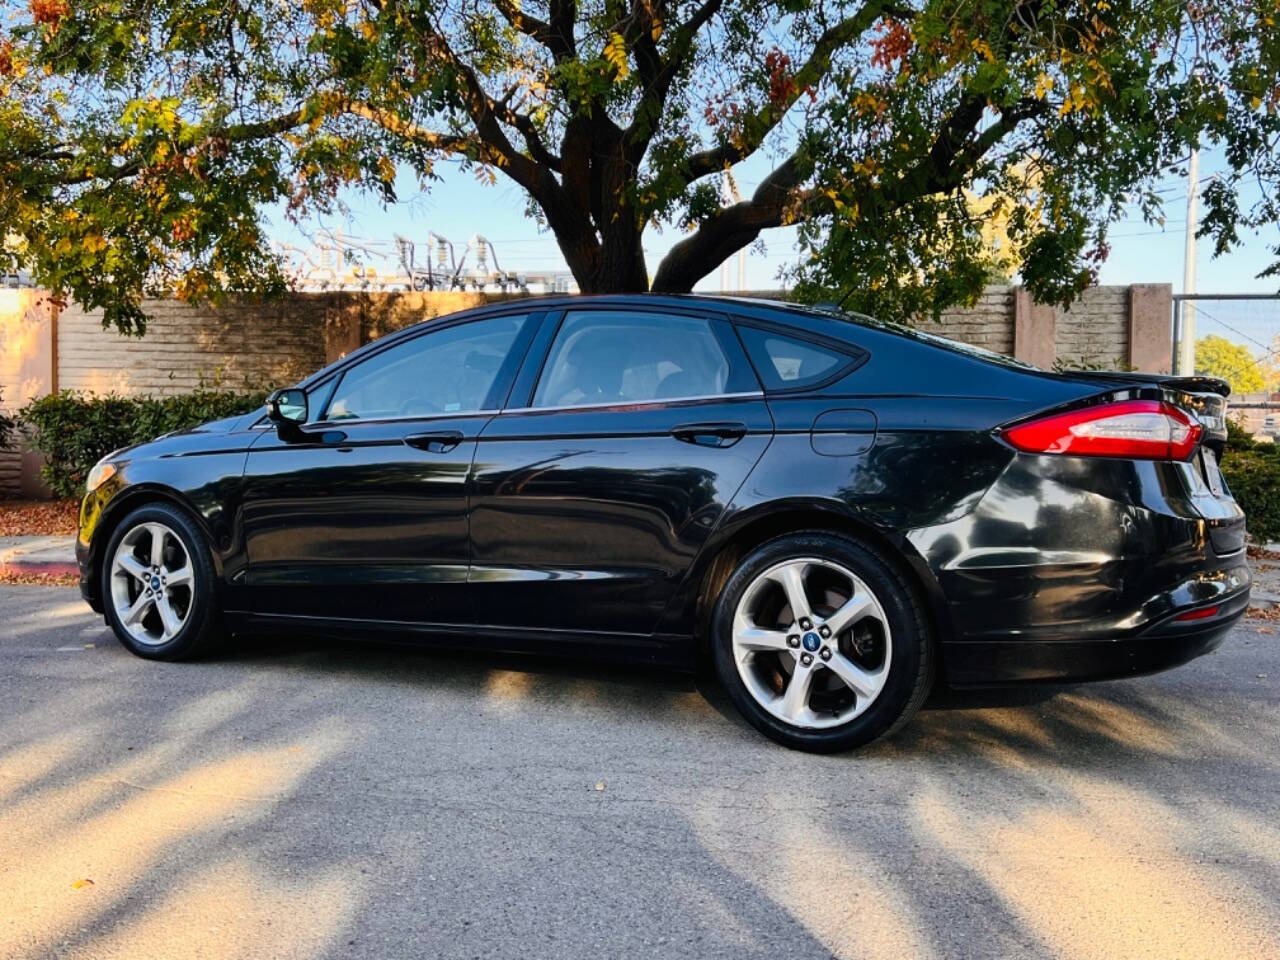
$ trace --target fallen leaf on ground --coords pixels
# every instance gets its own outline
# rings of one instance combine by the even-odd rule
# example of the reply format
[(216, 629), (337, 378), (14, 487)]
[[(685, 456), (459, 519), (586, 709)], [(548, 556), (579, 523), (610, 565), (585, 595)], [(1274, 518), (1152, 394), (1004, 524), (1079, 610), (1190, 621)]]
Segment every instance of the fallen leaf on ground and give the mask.
[(0, 500), (0, 536), (62, 536), (76, 534), (78, 525), (78, 502), (73, 499), (44, 501), (32, 500)]
[(73, 889), (80, 889), (89, 886), (93, 886), (94, 882), (88, 878), (83, 878), (72, 882)]

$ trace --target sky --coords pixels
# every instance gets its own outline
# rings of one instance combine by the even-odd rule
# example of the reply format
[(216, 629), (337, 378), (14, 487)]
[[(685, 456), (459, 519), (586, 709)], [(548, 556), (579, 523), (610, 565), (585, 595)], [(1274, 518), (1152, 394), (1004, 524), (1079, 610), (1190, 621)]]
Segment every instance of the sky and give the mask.
[[(494, 243), (502, 270), (524, 274), (568, 269), (552, 236), (527, 216), (524, 192), (500, 176), (497, 185), (484, 185), (465, 172), (445, 169), (443, 178), (423, 194), (409, 174), (402, 175), (397, 184), (400, 201), (386, 207), (370, 195), (348, 193), (343, 198), (350, 212), (311, 220), (297, 227), (288, 223), (278, 210), (269, 214), (272, 237), (281, 242), (307, 248), (320, 230), (341, 230), (345, 237), (384, 241), (389, 245), (396, 233), (422, 244), (429, 230), (448, 237), (459, 251), (477, 232)], [(1102, 284), (1169, 283), (1182, 293), (1186, 214), (1186, 180), (1172, 178), (1159, 185), (1166, 199), (1165, 226), (1146, 224), (1137, 213), (1111, 228), (1112, 253), (1099, 274)], [(1198, 241), (1198, 292), (1280, 292), (1280, 279), (1256, 279), (1271, 260), (1269, 248), (1280, 239), (1280, 227), (1265, 235), (1243, 235), (1241, 246), (1225, 257), (1213, 259), (1211, 241)], [(779, 288), (778, 269), (796, 260), (794, 229), (781, 228), (762, 233), (765, 251), (749, 250), (746, 257), (746, 289)], [(650, 228), (643, 241), (651, 275), (664, 253), (683, 236), (676, 227), (659, 232)], [(736, 169), (738, 186), (747, 196), (768, 170), (768, 158), (753, 158)], [(1223, 168), (1222, 156), (1208, 151), (1201, 157), (1201, 182)], [(696, 288), (703, 291), (721, 290), (721, 276), (715, 271)], [(728, 289), (738, 289), (736, 263), (727, 273)]]

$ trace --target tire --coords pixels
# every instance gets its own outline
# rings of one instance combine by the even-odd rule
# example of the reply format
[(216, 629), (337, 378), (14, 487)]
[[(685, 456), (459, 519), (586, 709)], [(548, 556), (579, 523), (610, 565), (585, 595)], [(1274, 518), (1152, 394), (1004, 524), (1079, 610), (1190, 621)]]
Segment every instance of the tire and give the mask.
[[(787, 747), (819, 754), (851, 750), (897, 731), (913, 717), (928, 695), (934, 677), (935, 651), (928, 618), (914, 590), (900, 572), (871, 547), (845, 536), (814, 531), (782, 536), (753, 549), (740, 563), (721, 591), (712, 615), (712, 647), (717, 673), (734, 705), (757, 730)], [(803, 622), (792, 613), (794, 596), (810, 608)]]
[[(190, 659), (210, 652), (222, 637), (219, 593), (209, 545), (202, 531), (186, 512), (167, 504), (157, 503), (136, 508), (123, 519), (109, 540), (101, 568), (101, 594), (107, 620), (120, 643), (139, 657), (168, 661)], [(161, 543), (158, 565), (153, 550), (158, 535)], [(160, 579), (159, 592), (153, 588)]]

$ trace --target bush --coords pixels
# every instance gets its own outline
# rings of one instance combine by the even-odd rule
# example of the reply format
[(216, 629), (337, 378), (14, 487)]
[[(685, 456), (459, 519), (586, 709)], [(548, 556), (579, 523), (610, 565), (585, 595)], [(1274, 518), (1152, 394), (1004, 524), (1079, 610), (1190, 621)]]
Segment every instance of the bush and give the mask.
[(1228, 446), (1222, 462), (1222, 471), (1232, 493), (1246, 515), (1249, 534), (1255, 543), (1280, 542), (1280, 448), (1275, 444), (1257, 443), (1248, 448)]
[(94, 396), (68, 391), (36, 399), (20, 410), (17, 416), (33, 447), (47, 458), (41, 475), (56, 495), (64, 497), (79, 496), (91, 467), (112, 450), (153, 439), (164, 433), (252, 411), (264, 403), (266, 394), (202, 390), (190, 394), (163, 398), (150, 397)]
[(1228, 437), (1221, 465), (1223, 474), (1234, 496), (1246, 514), (1248, 530), (1255, 543), (1265, 543), (1280, 540), (1280, 444), (1259, 442), (1238, 421), (1229, 418), (1227, 422)]

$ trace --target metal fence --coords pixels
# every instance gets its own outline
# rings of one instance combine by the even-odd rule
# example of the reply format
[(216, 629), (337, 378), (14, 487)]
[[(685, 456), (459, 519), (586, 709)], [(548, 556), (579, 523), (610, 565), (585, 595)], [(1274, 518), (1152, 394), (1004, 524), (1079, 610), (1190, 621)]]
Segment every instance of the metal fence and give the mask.
[(1280, 294), (1183, 294), (1173, 296), (1172, 370), (1176, 373), (1201, 373), (1222, 377), (1232, 384), (1231, 408), (1245, 427), (1259, 437), (1275, 438), (1280, 431)]

